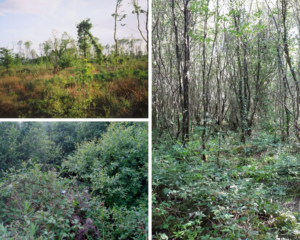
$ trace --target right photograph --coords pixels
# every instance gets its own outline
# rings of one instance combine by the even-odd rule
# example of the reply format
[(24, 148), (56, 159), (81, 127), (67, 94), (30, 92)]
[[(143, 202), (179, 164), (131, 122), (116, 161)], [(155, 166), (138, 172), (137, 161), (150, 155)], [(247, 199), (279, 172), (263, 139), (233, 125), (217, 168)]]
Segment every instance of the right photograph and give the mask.
[(274, 0), (225, 1), (213, 0), (152, 0), (152, 7), (152, 216), (152, 239), (238, 240), (300, 239), (300, 71), (300, 26), (300, 1)]

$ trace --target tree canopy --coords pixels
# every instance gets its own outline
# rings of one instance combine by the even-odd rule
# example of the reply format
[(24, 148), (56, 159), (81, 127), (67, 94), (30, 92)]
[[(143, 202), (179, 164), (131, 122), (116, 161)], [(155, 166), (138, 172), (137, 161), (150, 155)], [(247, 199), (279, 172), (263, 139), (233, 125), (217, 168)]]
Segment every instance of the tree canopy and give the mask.
[(13, 66), (14, 60), (12, 50), (10, 50), (7, 48), (0, 48), (0, 61), (2, 64), (2, 65), (6, 67), (7, 71)]

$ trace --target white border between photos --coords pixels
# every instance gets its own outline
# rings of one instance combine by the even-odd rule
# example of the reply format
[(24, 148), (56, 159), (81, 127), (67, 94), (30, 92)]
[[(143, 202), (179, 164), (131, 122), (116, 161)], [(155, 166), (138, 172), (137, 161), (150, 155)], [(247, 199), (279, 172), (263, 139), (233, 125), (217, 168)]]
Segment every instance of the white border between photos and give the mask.
[(149, 141), (148, 146), (149, 146), (148, 157), (149, 158), (148, 163), (149, 161), (148, 168), (148, 240), (152, 239), (152, 110), (151, 112), (152, 106), (152, 0), (149, 0), (148, 17), (148, 85), (149, 83), (148, 91), (148, 97), (149, 95), (148, 106), (149, 111), (148, 114), (148, 122), (149, 130), (148, 137)]

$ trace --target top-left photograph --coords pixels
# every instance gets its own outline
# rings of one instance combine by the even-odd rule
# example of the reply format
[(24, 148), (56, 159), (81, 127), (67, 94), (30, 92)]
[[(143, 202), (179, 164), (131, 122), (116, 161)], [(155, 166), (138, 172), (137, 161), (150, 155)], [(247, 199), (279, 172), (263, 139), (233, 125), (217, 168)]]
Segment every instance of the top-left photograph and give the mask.
[(148, 0), (33, 0), (0, 0), (0, 118), (148, 118)]

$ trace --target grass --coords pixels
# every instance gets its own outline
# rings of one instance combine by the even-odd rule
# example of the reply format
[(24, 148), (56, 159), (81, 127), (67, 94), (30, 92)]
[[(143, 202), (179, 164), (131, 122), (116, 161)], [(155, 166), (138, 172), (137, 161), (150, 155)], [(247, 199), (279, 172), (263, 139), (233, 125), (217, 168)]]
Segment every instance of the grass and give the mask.
[(105, 117), (116, 118), (142, 118), (147, 117), (148, 111), (148, 65), (147, 61), (139, 60), (131, 60), (120, 65), (116, 71), (114, 65), (107, 63), (100, 66), (93, 63), (94, 70), (92, 70), (93, 80), (87, 84), (83, 85), (75, 74), (75, 66), (61, 70), (58, 75), (53, 75), (53, 66), (41, 65), (33, 65), (19, 66), (7, 71), (0, 67), (0, 118), (14, 118), (18, 117), (31, 118), (101, 118)]

